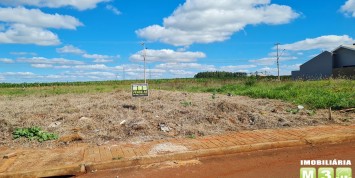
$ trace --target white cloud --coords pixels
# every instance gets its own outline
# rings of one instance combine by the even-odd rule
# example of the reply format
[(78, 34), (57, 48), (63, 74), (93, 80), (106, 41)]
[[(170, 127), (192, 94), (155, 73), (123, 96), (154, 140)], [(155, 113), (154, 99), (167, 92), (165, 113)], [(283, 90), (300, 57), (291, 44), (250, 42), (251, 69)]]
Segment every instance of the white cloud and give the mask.
[(37, 68), (53, 68), (53, 65), (51, 64), (31, 64), (32, 67)]
[(213, 65), (205, 65), (197, 63), (165, 63), (157, 65), (156, 64), (156, 68), (165, 69), (179, 70), (184, 69), (192, 69), (208, 71), (215, 71), (216, 69), (217, 68)]
[(147, 69), (147, 73), (165, 73), (166, 71), (167, 70), (161, 69)]
[(235, 72), (241, 72), (248, 73), (250, 71), (245, 69), (241, 69)]
[[(278, 55), (281, 56), (289, 56), (291, 55), (283, 50), (279, 50)], [(268, 56), (275, 57), (277, 56), (277, 52), (275, 50), (274, 52), (270, 52), (268, 55)]]
[(11, 55), (22, 56), (31, 55), (32, 56), (36, 56), (37, 54), (33, 52), (10, 52)]
[(176, 76), (181, 77), (190, 77), (196, 74), (196, 72), (189, 71), (183, 70), (169, 70), (170, 73)]
[(68, 75), (72, 75), (77, 77), (84, 78), (84, 77), (87, 78), (87, 77), (90, 78), (96, 78), (96, 77), (101, 79), (102, 80), (112, 79), (116, 78), (117, 75), (115, 73), (107, 72), (87, 72), (79, 71), (77, 72), (67, 72), (64, 74)]
[(92, 62), (99, 63), (106, 63), (113, 62), (113, 60), (101, 59), (96, 59)]
[(279, 67), (285, 70), (291, 70), (289, 71), (294, 70), (299, 70), (299, 69), (302, 64), (294, 64), (290, 65), (283, 65)]
[[(249, 61), (249, 62), (254, 63), (257, 65), (271, 65), (276, 64), (277, 59), (275, 58), (277, 57), (265, 57), (265, 58), (250, 60)], [(285, 61), (298, 59), (297, 57), (291, 56), (287, 56), (283, 57), (281, 57), (280, 56), (279, 61)]]
[(347, 0), (345, 4), (341, 7), (341, 11), (344, 13), (353, 17), (355, 17), (355, 0)]
[(319, 55), (319, 53), (315, 54), (312, 54), (307, 57), (312, 58), (313, 58)]
[[(109, 71), (113, 71), (116, 69), (113, 67), (109, 67), (103, 64), (84, 65), (73, 65), (71, 66), (67, 65), (63, 65), (59, 63), (39, 63), (37, 64), (35, 63), (30, 65), (35, 68), (46, 68), (63, 69), (67, 69), (84, 70), (98, 70), (102, 71), (103, 70)], [(59, 64), (60, 65), (55, 65), (55, 64)]]
[(62, 58), (56, 58), (50, 59), (42, 57), (33, 57), (31, 58), (20, 58), (15, 61), (20, 62), (21, 62), (33, 64), (51, 64), (68, 65), (77, 65), (84, 64), (84, 62), (75, 60), (70, 60)]
[(117, 59), (121, 57), (119, 55), (115, 56), (104, 55), (96, 54), (84, 54), (83, 57), (89, 59), (94, 59), (94, 61), (92, 62), (98, 63), (102, 63), (113, 62), (114, 59)]
[(315, 38), (310, 38), (290, 44), (280, 45), (280, 48), (292, 51), (304, 51), (317, 49), (324, 50), (330, 50), (344, 44), (352, 44), (353, 41), (354, 43), (354, 39), (353, 39), (347, 35), (340, 36), (334, 35), (329, 35), (327, 36), (323, 36)]
[[(292, 64), (290, 65), (281, 65), (280, 68), (280, 75), (290, 75), (291, 73), (291, 71), (295, 70), (299, 70), (299, 68), (301, 64)], [(266, 70), (267, 74), (271, 74), (276, 76), (278, 71), (279, 70), (275, 67), (264, 67), (257, 70), (258, 71), (264, 73), (265, 73)]]
[(96, 8), (97, 4), (103, 2), (107, 2), (110, 0), (0, 0), (0, 4), (4, 5), (13, 6), (28, 6), (45, 7), (56, 8), (70, 6), (75, 8), (79, 10), (83, 10)]
[(264, 71), (271, 73), (276, 73), (277, 75), (277, 68), (264, 67), (262, 68), (261, 68), (257, 71), (266, 72)]
[(243, 69), (248, 69), (258, 67), (255, 65), (239, 65), (233, 66), (229, 65), (231, 66), (223, 66), (219, 68), (220, 71), (235, 72), (242, 72), (247, 71), (249, 70), (245, 70)]
[(103, 64), (95, 64), (93, 65), (78, 65), (73, 67), (73, 68), (83, 70), (109, 70), (111, 69), (107, 66)]
[(285, 24), (298, 17), (300, 15), (293, 11), (291, 7), (282, 5), (271, 4), (270, 0), (223, 0), (219, 1), (213, 0), (187, 0), (184, 4), (179, 6), (173, 13), (172, 15), (164, 19), (163, 26), (157, 25), (153, 25), (136, 31), (137, 35), (148, 40), (161, 42), (178, 46), (187, 46), (196, 43), (208, 43), (224, 41), (230, 38), (234, 33), (244, 29), (244, 27), (248, 25), (267, 24), (272, 25)]
[(82, 26), (82, 24), (79, 20), (74, 17), (66, 15), (54, 14), (47, 14), (38, 9), (27, 9), (23, 7), (18, 7), (14, 8), (0, 8), (0, 21), (10, 23), (16, 23), (23, 24), (27, 26), (36, 27), (46, 28), (67, 29), (75, 29), (79, 26)]
[(59, 53), (63, 53), (78, 54), (84, 54), (85, 52), (85, 51), (78, 48), (72, 45), (67, 45), (61, 48), (57, 48), (56, 51)]
[(52, 68), (59, 69), (68, 69), (73, 67), (71, 66), (65, 65), (61, 65), (59, 66), (55, 66)]
[(67, 81), (82, 81), (103, 80), (111, 80), (116, 79), (118, 78), (116, 74), (111, 72), (101, 72), (93, 71), (95, 72), (75, 71), (62, 72), (64, 73), (45, 75), (41, 75), (30, 72), (8, 72), (0, 73), (0, 80), (4, 81), (5, 82), (17, 82), (17, 83), (26, 81), (27, 82), (46, 82)]
[(127, 71), (132, 72), (142, 71), (144, 70), (142, 65), (134, 64), (124, 64), (126, 65), (122, 65), (114, 67), (113, 68), (113, 69), (123, 71), (123, 70), (127, 72)]
[[(206, 56), (204, 53), (200, 52), (180, 52), (168, 49), (155, 50), (147, 49), (146, 52), (146, 61), (151, 62), (191, 62), (195, 61), (200, 58), (205, 58)], [(133, 55), (129, 56), (132, 61), (143, 61), (143, 57), (144, 51), (142, 50)]]
[(56, 45), (60, 44), (60, 40), (59, 40), (57, 35), (45, 29), (36, 27), (30, 27), (23, 24), (13, 24), (4, 32), (0, 32), (0, 43), (17, 44), (33, 44), (45, 46), (52, 45)]
[(94, 54), (89, 54), (85, 52), (85, 51), (72, 45), (68, 45), (61, 48), (58, 48), (56, 49), (58, 53), (67, 53), (83, 55), (81, 56), (88, 59), (94, 59), (94, 61), (92, 62), (99, 63), (104, 63), (113, 62), (114, 59), (117, 59), (121, 57), (119, 55), (113, 56), (106, 55)]
[(15, 62), (11, 59), (5, 58), (0, 58), (0, 62), (7, 63), (13, 63)]
[(121, 15), (121, 12), (115, 7), (111, 5), (106, 5), (106, 9), (107, 9), (111, 11), (115, 14), (117, 15)]
[(27, 9), (23, 7), (7, 8), (0, 8), (0, 22), (5, 22), (6, 25), (0, 30), (0, 43), (27, 44), (33, 44), (46, 46), (51, 45), (57, 45), (61, 43), (57, 35), (47, 29), (47, 28), (64, 29), (68, 29), (75, 30), (79, 26), (83, 25), (79, 20), (74, 17), (66, 15), (54, 14), (49, 14), (45, 13), (38, 9)]
[[(125, 65), (116, 66), (112, 68), (111, 69), (115, 71), (120, 77), (122, 79), (124, 74), (125, 77), (124, 78), (127, 79), (143, 79), (144, 73), (144, 69), (143, 65), (131, 64), (123, 64)], [(166, 71), (165, 69), (155, 68), (151, 68), (148, 66), (147, 65), (146, 72), (146, 76), (148, 79), (153, 78), (158, 78), (164, 75), (165, 78), (166, 76)]]
[(30, 72), (3, 72), (5, 73), (0, 73), (0, 77), (1, 76), (4, 78), (12, 77), (21, 78), (31, 78), (37, 76), (34, 73)]

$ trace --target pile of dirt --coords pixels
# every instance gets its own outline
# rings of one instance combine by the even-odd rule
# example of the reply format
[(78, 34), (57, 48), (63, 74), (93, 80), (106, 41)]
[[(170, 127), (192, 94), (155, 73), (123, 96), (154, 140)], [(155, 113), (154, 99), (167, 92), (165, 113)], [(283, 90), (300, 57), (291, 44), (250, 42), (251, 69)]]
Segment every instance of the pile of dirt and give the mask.
[[(167, 138), (182, 137), (194, 138), (200, 136), (224, 133), (230, 131), (307, 126), (326, 124), (354, 124), (355, 112), (347, 112), (343, 113), (336, 111), (332, 113), (332, 120), (329, 120), (329, 110), (321, 110), (297, 109), (297, 106), (277, 100), (261, 99), (252, 99), (248, 97), (240, 96), (214, 95), (207, 93), (191, 93), (162, 91), (151, 91), (149, 98), (132, 98), (129, 92), (119, 91), (110, 93), (90, 94), (72, 94), (49, 96), (5, 97), (0, 97), (0, 146), (19, 147), (34, 147), (41, 146), (51, 147), (64, 146), (68, 144), (82, 142), (100, 145), (107, 143), (124, 142), (141, 142)], [(12, 131), (16, 128), (32, 127), (38, 126), (49, 132), (57, 133), (61, 139), (54, 141), (40, 142), (23, 139), (12, 140)]]

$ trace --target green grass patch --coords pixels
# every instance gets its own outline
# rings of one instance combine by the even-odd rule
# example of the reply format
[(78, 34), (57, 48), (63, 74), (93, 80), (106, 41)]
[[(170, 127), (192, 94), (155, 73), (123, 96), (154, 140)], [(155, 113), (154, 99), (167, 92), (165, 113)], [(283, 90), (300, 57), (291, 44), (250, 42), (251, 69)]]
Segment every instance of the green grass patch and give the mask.
[(186, 138), (192, 139), (196, 139), (196, 135), (194, 134), (189, 134), (191, 135), (186, 135)]
[[(150, 90), (162, 90), (192, 92), (208, 92), (212, 94), (211, 98), (216, 99), (216, 93), (225, 94), (242, 95), (254, 98), (261, 98), (278, 99), (300, 105), (304, 105), (312, 109), (329, 108), (338, 109), (355, 107), (355, 80), (332, 80), (310, 81), (292, 81), (284, 79), (280, 83), (273, 78), (249, 77), (234, 79), (215, 79), (217, 78), (207, 79), (203, 78), (199, 79), (189, 78), (191, 79), (168, 79), (148, 80)], [(0, 96), (9, 96), (9, 97), (37, 95), (41, 97), (45, 97), (50, 95), (73, 94), (96, 93), (112, 92), (120, 90), (130, 91), (131, 84), (136, 83), (141, 83), (144, 81), (134, 80), (125, 81), (82, 82), (60, 83), (5, 84), (7, 83), (0, 84)], [(186, 102), (181, 105), (189, 106)]]
[(27, 138), (30, 140), (36, 140), (40, 142), (51, 140), (55, 140), (58, 139), (58, 135), (51, 133), (47, 133), (49, 132), (42, 131), (42, 129), (38, 127), (32, 127), (28, 128), (18, 128), (13, 131), (13, 139), (17, 139), (23, 137)]
[(291, 102), (295, 104), (301, 105), (305, 105), (313, 109), (327, 108), (331, 107), (335, 109), (339, 109), (353, 107), (355, 106), (355, 81), (349, 80), (325, 80), (321, 81), (287, 81), (283, 82), (271, 81), (259, 81), (251, 85), (247, 80), (245, 83), (236, 84), (232, 85), (226, 85), (222, 87), (218, 88), (211, 88), (204, 91), (209, 92), (215, 90), (221, 93), (231, 93), (237, 95), (242, 95), (249, 96), (253, 98), (261, 98), (278, 99)]

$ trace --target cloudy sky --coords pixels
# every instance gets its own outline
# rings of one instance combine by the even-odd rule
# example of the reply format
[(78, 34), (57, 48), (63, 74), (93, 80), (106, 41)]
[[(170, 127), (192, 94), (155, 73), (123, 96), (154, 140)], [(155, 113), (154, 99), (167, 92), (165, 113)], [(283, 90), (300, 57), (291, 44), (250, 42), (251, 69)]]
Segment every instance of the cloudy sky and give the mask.
[(292, 70), (297, 70), (299, 65), (325, 50), (331, 50), (340, 45), (355, 43), (355, 0), (209, 0), (73, 0), (69, 1), (57, 0), (0, 0), (0, 82), (42, 82), (138, 79), (143, 79), (143, 47), (140, 43), (145, 42), (147, 61), (147, 78), (156, 78), (192, 77), (199, 71), (264, 72), (276, 75), (276, 49), (274, 44), (279, 42), (282, 53), (280, 60), (281, 74), (289, 75)]

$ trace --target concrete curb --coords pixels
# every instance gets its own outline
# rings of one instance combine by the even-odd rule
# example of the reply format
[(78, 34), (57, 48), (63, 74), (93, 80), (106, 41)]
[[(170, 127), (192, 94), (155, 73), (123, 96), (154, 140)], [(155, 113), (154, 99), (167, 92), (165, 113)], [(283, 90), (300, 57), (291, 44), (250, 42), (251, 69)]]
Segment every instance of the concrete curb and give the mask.
[(103, 170), (136, 166), (141, 165), (146, 165), (173, 160), (186, 160), (199, 158), (203, 157), (223, 155), (234, 154), (238, 153), (247, 152), (266, 150), (271, 149), (293, 147), (309, 145), (313, 145), (332, 144), (350, 142), (355, 141), (355, 134), (331, 134), (324, 136), (308, 137), (303, 139), (297, 140), (291, 140), (275, 142), (258, 143), (254, 144), (217, 148), (200, 150), (160, 155), (156, 155), (139, 157), (126, 160), (120, 160), (112, 161), (97, 163), (90, 163), (85, 165), (87, 172), (99, 170)]
[[(218, 148), (200, 150), (175, 153), (160, 155), (156, 155), (139, 157), (126, 160), (121, 160), (104, 162), (98, 163), (88, 164), (85, 166), (88, 173), (89, 172), (99, 170), (104, 170), (117, 168), (130, 167), (140, 165), (146, 165), (173, 160), (186, 160), (199, 158), (203, 157), (223, 155), (254, 151), (271, 149), (297, 146), (306, 145), (306, 142), (298, 140), (289, 140), (291, 141), (274, 142), (260, 143), (249, 145), (234, 146)], [(355, 141), (355, 135), (354, 138)]]
[(305, 138), (305, 141), (310, 144), (314, 145), (329, 144), (333, 144), (347, 142), (355, 141), (355, 133), (351, 134), (330, 134), (318, 136), (310, 137)]
[(67, 165), (69, 166), (65, 166), (51, 169), (45, 170), (37, 170), (25, 172), (20, 172), (8, 173), (4, 174), (0, 173), (0, 178), (26, 178), (45, 177), (61, 176), (70, 175), (78, 175), (83, 174), (86, 172), (81, 172), (81, 166), (79, 165)]
[(263, 150), (291, 147), (311, 145), (334, 144), (348, 142), (355, 142), (355, 131), (350, 133), (339, 134), (341, 133), (333, 134), (327, 134), (319, 136), (314, 136), (284, 141), (268, 142), (234, 146), (227, 146), (223, 147), (182, 152), (158, 155), (154, 155), (135, 157), (129, 159), (115, 160), (105, 162), (93, 163), (85, 163), (83, 162), (75, 165), (71, 165), (45, 170), (38, 170), (26, 172), (0, 173), (0, 178), (14, 178), (12, 177), (21, 178), (44, 177), (72, 175), (78, 175), (91, 172), (92, 171), (120, 168), (142, 165), (146, 165), (173, 160), (189, 160), (203, 157), (223, 155)]

